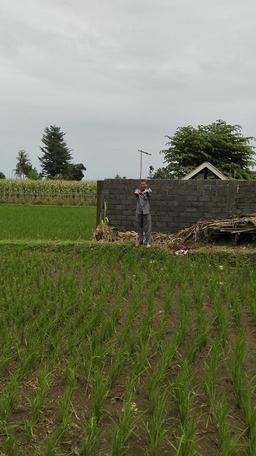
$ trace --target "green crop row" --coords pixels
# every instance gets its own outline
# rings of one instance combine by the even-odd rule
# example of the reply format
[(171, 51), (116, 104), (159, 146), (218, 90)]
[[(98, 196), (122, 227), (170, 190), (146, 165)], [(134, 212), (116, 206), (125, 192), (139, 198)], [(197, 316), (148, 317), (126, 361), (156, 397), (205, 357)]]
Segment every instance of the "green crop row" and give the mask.
[(255, 295), (256, 269), (254, 264), (237, 261), (232, 264), (211, 256), (177, 258), (162, 252), (129, 246), (112, 246), (87, 244), (75, 247), (60, 245), (55, 248), (1, 246), (0, 285), (0, 454), (11, 456), (28, 454), (32, 456), (97, 455), (117, 456), (139, 454), (154, 456), (165, 454), (180, 456), (191, 456), (213, 454), (224, 456), (255, 455), (256, 448), (255, 343)]
[(84, 182), (55, 180), (41, 180), (37, 181), (33, 180), (11, 179), (6, 180), (0, 180), (0, 202), (18, 202), (23, 203), (28, 202), (40, 204), (46, 203), (59, 204), (92, 205), (96, 205), (96, 182)]

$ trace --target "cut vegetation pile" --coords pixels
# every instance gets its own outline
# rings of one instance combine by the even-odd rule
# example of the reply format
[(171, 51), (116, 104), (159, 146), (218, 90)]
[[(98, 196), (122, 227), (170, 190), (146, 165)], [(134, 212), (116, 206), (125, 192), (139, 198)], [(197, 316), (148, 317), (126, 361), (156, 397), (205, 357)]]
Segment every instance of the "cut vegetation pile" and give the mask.
[[(175, 234), (153, 233), (153, 241), (155, 246), (171, 248), (169, 249), (186, 248), (192, 244), (206, 242), (226, 242), (231, 243), (254, 242), (256, 239), (256, 214), (252, 215), (218, 220), (207, 220), (201, 221)], [(119, 231), (114, 227), (109, 226), (105, 223), (100, 223), (97, 228), (95, 235), (96, 240), (103, 240), (111, 242), (122, 241), (129, 241), (136, 242), (137, 238), (137, 235), (135, 231), (129, 231), (123, 232)]]

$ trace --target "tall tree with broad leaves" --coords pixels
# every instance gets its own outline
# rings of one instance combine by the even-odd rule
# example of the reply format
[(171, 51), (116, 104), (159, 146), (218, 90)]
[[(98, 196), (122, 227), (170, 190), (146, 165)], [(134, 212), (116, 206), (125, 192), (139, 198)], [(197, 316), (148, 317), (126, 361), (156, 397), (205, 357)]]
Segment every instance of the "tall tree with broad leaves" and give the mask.
[(81, 181), (83, 179), (84, 175), (84, 171), (86, 171), (86, 167), (81, 163), (77, 164), (70, 164), (67, 169), (65, 175), (63, 175), (63, 178), (69, 180)]
[(55, 125), (51, 125), (45, 128), (42, 140), (43, 146), (40, 148), (43, 155), (40, 157), (38, 157), (40, 161), (42, 169), (42, 175), (48, 178), (63, 178), (68, 172), (72, 157), (71, 150), (67, 145), (64, 139), (65, 133), (61, 129), (61, 128)]
[(181, 178), (203, 162), (207, 161), (215, 166), (228, 176), (232, 178), (243, 179), (247, 179), (251, 178), (251, 173), (250, 169), (255, 164), (254, 155), (254, 147), (250, 144), (254, 137), (247, 137), (243, 135), (241, 126), (237, 125), (231, 125), (222, 120), (218, 120), (210, 125), (200, 125), (197, 127), (189, 126), (178, 128), (176, 132), (173, 136), (167, 136), (168, 140), (166, 149), (161, 151), (164, 156), (164, 162), (166, 166), (156, 171), (154, 175), (155, 178)]

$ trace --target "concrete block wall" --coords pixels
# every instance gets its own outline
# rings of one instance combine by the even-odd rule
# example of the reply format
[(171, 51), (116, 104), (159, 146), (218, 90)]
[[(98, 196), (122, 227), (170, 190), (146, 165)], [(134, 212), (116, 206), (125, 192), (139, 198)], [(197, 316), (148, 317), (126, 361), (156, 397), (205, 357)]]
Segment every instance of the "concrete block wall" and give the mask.
[[(245, 181), (231, 180), (227, 181), (215, 180), (191, 180), (187, 181), (179, 180), (148, 180), (148, 185), (152, 188), (151, 207), (153, 231), (176, 232), (191, 225), (199, 220), (207, 219), (222, 218), (230, 216), (256, 213), (256, 181)], [(107, 210), (107, 214), (110, 224), (121, 230), (133, 230), (135, 227), (135, 217), (136, 199), (134, 195), (134, 190), (138, 185), (138, 180), (128, 179), (107, 179), (103, 181), (98, 181), (97, 202), (97, 222), (99, 222), (103, 213), (104, 200), (106, 202)]]

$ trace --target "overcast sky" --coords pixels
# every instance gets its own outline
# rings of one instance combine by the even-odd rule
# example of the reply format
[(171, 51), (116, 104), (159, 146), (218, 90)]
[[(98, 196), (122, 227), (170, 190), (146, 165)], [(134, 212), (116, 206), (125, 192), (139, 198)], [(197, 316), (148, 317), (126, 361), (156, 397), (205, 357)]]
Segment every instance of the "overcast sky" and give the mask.
[(154, 155), (145, 159), (144, 174), (147, 175), (149, 165), (162, 166), (162, 156), (158, 154), (166, 142), (165, 135), (174, 133), (177, 127), (190, 124), (208, 123), (220, 118), (229, 122), (241, 124), (245, 134), (256, 136), (256, 30), (255, 26), (256, 4), (254, 0), (26, 0), (0, 0), (0, 168), (9, 178), (15, 165), (18, 151), (23, 148), (29, 153), (34, 165), (39, 167), (38, 158), (42, 134), (45, 127), (51, 124), (59, 125), (66, 133), (66, 141), (72, 149), (75, 162), (83, 162), (87, 167), (87, 179), (113, 177), (118, 173), (127, 177), (139, 177), (139, 155), (137, 151), (140, 147)]

